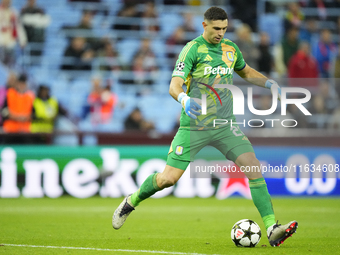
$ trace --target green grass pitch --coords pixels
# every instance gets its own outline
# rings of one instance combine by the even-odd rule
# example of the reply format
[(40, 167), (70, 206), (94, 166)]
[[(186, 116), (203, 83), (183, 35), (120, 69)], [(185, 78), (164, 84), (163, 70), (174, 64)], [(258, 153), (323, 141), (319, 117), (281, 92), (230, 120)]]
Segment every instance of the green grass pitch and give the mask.
[[(224, 200), (195, 198), (191, 199), (182, 199), (171, 197), (145, 200), (129, 217), (124, 226), (118, 231), (113, 229), (111, 225), (112, 213), (122, 199), (114, 199), (95, 197), (87, 199), (78, 199), (65, 196), (57, 199), (24, 199), (0, 199), (0, 254), (176, 254), (180, 255), (193, 254), (309, 254), (339, 254), (340, 244), (340, 198), (273, 198), (274, 209), (278, 220), (283, 223), (296, 219), (300, 223), (297, 232), (280, 247), (270, 247), (266, 237), (264, 226), (258, 213), (251, 200), (235, 197)], [(254, 248), (237, 248), (230, 239), (230, 230), (234, 223), (243, 218), (255, 220), (260, 226), (262, 231), (262, 238), (258, 246)], [(6, 244), (23, 245), (25, 246), (10, 246)]]

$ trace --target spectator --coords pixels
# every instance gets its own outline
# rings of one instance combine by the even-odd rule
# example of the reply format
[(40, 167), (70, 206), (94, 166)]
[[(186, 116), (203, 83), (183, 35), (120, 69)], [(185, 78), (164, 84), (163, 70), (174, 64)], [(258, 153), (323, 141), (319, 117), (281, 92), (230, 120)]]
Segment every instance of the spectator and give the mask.
[(287, 67), (291, 57), (297, 52), (299, 44), (299, 40), (298, 38), (299, 32), (298, 28), (294, 27), (293, 27), (289, 29), (286, 38), (285, 36), (282, 42), (283, 53), (284, 63), (286, 67)]
[(242, 21), (242, 23), (244, 23), (250, 26), (252, 31), (256, 31), (257, 27), (257, 1), (249, 0), (230, 0), (229, 2), (232, 7), (234, 11), (233, 11), (232, 15), (234, 19), (238, 19)]
[(107, 123), (111, 120), (114, 110), (114, 108), (117, 103), (118, 99), (116, 95), (111, 92), (109, 85), (104, 88), (101, 87), (101, 79), (95, 77), (92, 81), (92, 90), (88, 98), (88, 102), (90, 106), (91, 122), (94, 124), (100, 124)]
[(155, 6), (153, 2), (150, 1), (144, 4), (144, 11), (141, 15), (142, 19), (143, 18), (142, 22), (144, 27), (144, 30), (148, 32), (157, 32), (160, 30), (157, 11), (156, 12)]
[(186, 12), (182, 14), (184, 21), (182, 27), (185, 33), (189, 32), (196, 33), (197, 31), (194, 24), (193, 19), (193, 15), (190, 13)]
[(336, 1), (332, 1), (334, 2), (327, 7), (340, 8), (340, 0), (334, 0)]
[(84, 10), (82, 14), (82, 16), (78, 25), (74, 26), (67, 26), (63, 28), (68, 29), (76, 29), (83, 30), (83, 32), (88, 32), (88, 34), (92, 35), (92, 26), (93, 14), (91, 11), (85, 10)]
[(15, 63), (15, 48), (17, 40), (18, 40), (21, 47), (25, 47), (27, 40), (26, 34), (18, 18), (15, 10), (11, 6), (11, 0), (2, 0), (0, 7), (0, 61), (9, 67), (12, 67)]
[(258, 70), (268, 76), (270, 75), (273, 63), (272, 57), (270, 51), (270, 39), (267, 33), (263, 32), (261, 32), (260, 37), (259, 53), (258, 66)]
[[(339, 16), (336, 21), (337, 27), (336, 28), (336, 32), (338, 37), (338, 41), (340, 38), (340, 16)], [(339, 5), (340, 5), (340, 1), (339, 0)], [(337, 8), (340, 8), (340, 6), (339, 7)]]
[(134, 60), (132, 68), (133, 74), (133, 80), (134, 84), (139, 85), (152, 85), (157, 78), (158, 74), (157, 73), (158, 68), (155, 63), (154, 59), (149, 57), (143, 57), (142, 55), (138, 55)]
[(300, 41), (305, 41), (309, 43), (312, 48), (316, 45), (318, 38), (318, 34), (317, 36), (318, 31), (317, 27), (317, 23), (315, 19), (306, 19), (306, 20), (302, 27), (300, 31)]
[(317, 8), (318, 15), (316, 16), (315, 17), (315, 18), (319, 18), (321, 20), (326, 20), (327, 18), (327, 7), (331, 7), (331, 5), (329, 5), (325, 2), (322, 0), (310, 0), (308, 6), (310, 8)]
[(314, 52), (314, 55), (318, 63), (319, 70), (322, 78), (328, 78), (330, 75), (330, 67), (332, 59), (336, 53), (336, 47), (334, 43), (332, 41), (332, 37), (331, 32), (327, 29), (322, 29), (320, 37), (320, 41), (318, 42)]
[[(299, 49), (292, 57), (289, 62), (288, 69), (288, 78), (312, 78), (314, 79), (309, 79), (304, 82), (303, 86), (317, 86), (319, 74), (316, 60), (310, 53), (310, 47), (308, 42), (301, 42), (299, 48)], [(291, 86), (301, 86), (301, 81), (293, 79), (289, 81)]]
[(26, 133), (30, 132), (31, 120), (33, 108), (34, 94), (27, 89), (27, 85), (26, 81), (27, 79), (25, 75), (21, 75), (16, 82), (14, 87), (8, 89), (6, 99), (3, 107), (1, 112), (4, 120), (3, 124), (3, 128), (6, 133)]
[(92, 21), (94, 16), (92, 12), (87, 10), (84, 10), (82, 14), (82, 16), (80, 22), (75, 28), (80, 29), (82, 29), (90, 33), (91, 35), (92, 29)]
[(286, 74), (288, 64), (291, 57), (295, 54), (298, 49), (299, 41), (298, 37), (299, 33), (299, 30), (295, 27), (293, 27), (288, 30), (286, 35), (279, 44), (275, 45), (274, 52), (273, 57), (274, 55), (275, 67), (275, 68), (278, 74), (282, 76), (282, 75)]
[(285, 31), (287, 31), (292, 27), (300, 27), (304, 19), (304, 14), (301, 12), (299, 4), (295, 2), (288, 4), (288, 10), (285, 16), (284, 24), (285, 28)]
[(316, 96), (315, 94), (312, 100), (312, 104), (310, 108), (310, 112), (313, 114), (327, 114), (327, 108), (326, 110), (324, 99), (322, 95), (317, 94)]
[(94, 55), (94, 54), (93, 50), (89, 49), (86, 45), (85, 39), (81, 37), (77, 37), (72, 39), (71, 43), (65, 51), (64, 54), (64, 64), (62, 65), (62, 69), (65, 70), (91, 70), (91, 62)]
[(164, 5), (185, 5), (185, 1), (183, 0), (163, 0)]
[(37, 96), (34, 100), (33, 105), (33, 118), (31, 126), (31, 133), (52, 133), (54, 129), (54, 124), (56, 119), (59, 114), (66, 115), (67, 113), (59, 104), (56, 98), (50, 96), (50, 91), (48, 87), (44, 85), (40, 85), (37, 92)]
[(335, 88), (339, 98), (340, 98), (340, 47), (338, 47), (338, 53), (335, 60), (334, 67), (334, 72), (335, 84)]
[(138, 12), (135, 4), (130, 4), (132, 5), (125, 5), (122, 9), (122, 10), (118, 12), (115, 23), (112, 26), (113, 29), (118, 30), (127, 30), (136, 31), (140, 30), (140, 22), (139, 22), (134, 19), (130, 19), (130, 22), (126, 23), (127, 19), (125, 18), (138, 18), (140, 17), (140, 13)]
[(132, 66), (132, 70), (134, 74), (134, 83), (137, 84), (147, 84), (149, 85), (154, 83), (154, 81), (157, 77), (158, 73), (157, 74), (158, 68), (156, 61), (156, 57), (150, 46), (150, 40), (148, 39), (143, 39), (141, 43), (141, 45), (139, 49), (134, 56), (133, 64)]
[(114, 44), (109, 41), (108, 41), (104, 44), (104, 48), (98, 52), (98, 57), (102, 58), (101, 59), (100, 66), (100, 70), (107, 71), (118, 71), (122, 68), (120, 68), (121, 64), (120, 63), (120, 59), (118, 51), (115, 48)]
[(85, 38), (85, 40), (89, 48), (93, 49), (95, 51), (102, 49), (104, 46), (104, 42), (96, 37), (94, 33), (93, 32), (92, 25), (92, 21), (94, 16), (93, 12), (89, 11), (90, 10), (86, 10), (84, 11), (83, 11), (81, 19), (78, 25), (74, 26), (64, 26), (62, 30), (66, 31), (66, 35), (72, 40), (75, 37), (81, 37)]
[(143, 119), (141, 112), (139, 109), (140, 108), (135, 108), (130, 114), (126, 120), (125, 121), (125, 129), (128, 130), (134, 130), (147, 131), (152, 130), (155, 128), (153, 123), (151, 122), (149, 122)]
[[(36, 5), (36, 0), (27, 0), (27, 4), (21, 11), (21, 19), (25, 29), (27, 35), (27, 39), (29, 43), (43, 43), (45, 40), (45, 29), (50, 23), (50, 17), (44, 13), (44, 11)], [(30, 50), (31, 55), (40, 56), (42, 52), (42, 45), (33, 45), (31, 52)]]
[(187, 42), (187, 41), (185, 38), (185, 32), (183, 27), (178, 27), (174, 32), (168, 39), (166, 42), (167, 48), (167, 56), (171, 61), (171, 66), (174, 66), (177, 59), (178, 55), (180, 51)]
[(200, 6), (202, 4), (201, 0), (190, 0), (186, 2), (188, 3), (187, 4), (191, 6)]
[(166, 44), (169, 45), (177, 45), (184, 46), (187, 42), (187, 40), (185, 38), (185, 31), (183, 26), (181, 26), (176, 29), (175, 29), (173, 33), (167, 40)]
[(255, 44), (252, 40), (251, 32), (251, 28), (250, 26), (246, 24), (242, 24), (238, 29), (237, 27), (236, 34), (237, 38), (235, 42), (238, 46), (242, 52), (243, 57), (247, 60), (247, 64), (251, 67), (255, 69), (258, 69), (258, 63), (259, 55), (260, 53)]
[(324, 100), (325, 99), (321, 96), (323, 95), (315, 95), (312, 100), (312, 105), (310, 109), (311, 114), (314, 116), (311, 123), (309, 125), (310, 128), (325, 128), (326, 126), (327, 111)]
[(155, 54), (151, 48), (150, 42), (151, 43), (150, 39), (146, 38), (144, 38), (141, 42), (141, 43), (140, 47), (136, 53), (135, 52), (134, 58), (136, 58), (140, 56), (144, 58), (145, 57), (154, 58), (156, 57)]
[(320, 79), (320, 82), (318, 88), (318, 94), (322, 96), (325, 104), (325, 108), (330, 115), (339, 104), (339, 102), (338, 98), (335, 94), (331, 92), (331, 87), (328, 79)]
[(331, 117), (329, 121), (329, 123), (328, 128), (333, 129), (340, 130), (340, 107), (339, 107), (337, 108), (336, 108)]

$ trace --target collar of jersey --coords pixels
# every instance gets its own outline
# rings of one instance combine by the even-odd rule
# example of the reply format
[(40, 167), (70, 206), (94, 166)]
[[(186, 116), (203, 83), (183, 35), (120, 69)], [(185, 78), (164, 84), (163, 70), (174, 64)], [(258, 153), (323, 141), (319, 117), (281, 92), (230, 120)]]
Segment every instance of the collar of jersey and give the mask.
[(204, 38), (202, 33), (201, 36), (200, 35), (202, 41), (210, 47), (215, 47), (215, 48), (219, 47), (223, 39), (223, 37), (221, 41), (221, 42), (217, 44), (214, 44), (207, 42)]

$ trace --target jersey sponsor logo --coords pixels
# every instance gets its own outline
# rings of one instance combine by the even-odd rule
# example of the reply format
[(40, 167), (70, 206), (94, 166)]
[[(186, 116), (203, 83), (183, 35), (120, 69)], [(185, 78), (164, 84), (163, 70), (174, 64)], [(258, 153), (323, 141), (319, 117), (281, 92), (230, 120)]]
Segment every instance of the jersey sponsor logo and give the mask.
[(178, 71), (174, 71), (173, 74), (174, 75), (184, 76), (185, 74), (185, 72)]
[(225, 68), (220, 66), (213, 68), (209, 66), (210, 67), (205, 67), (204, 71), (204, 75), (213, 74), (218, 74), (222, 75), (231, 74), (233, 73), (233, 68)]
[(234, 56), (232, 51), (227, 51), (226, 54), (229, 61), (233, 62), (234, 60)]
[(176, 67), (176, 68), (178, 71), (182, 71), (184, 69), (185, 65), (185, 63), (183, 62), (179, 62)]
[(181, 146), (176, 146), (175, 154), (176, 153), (178, 155), (182, 155), (183, 153), (183, 147)]

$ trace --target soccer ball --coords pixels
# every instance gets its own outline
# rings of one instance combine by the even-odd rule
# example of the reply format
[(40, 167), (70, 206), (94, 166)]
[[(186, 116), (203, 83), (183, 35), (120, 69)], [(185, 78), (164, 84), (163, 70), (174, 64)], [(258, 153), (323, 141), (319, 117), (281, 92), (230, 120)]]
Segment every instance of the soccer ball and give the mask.
[(261, 232), (260, 228), (257, 223), (251, 220), (247, 219), (242, 219), (234, 224), (231, 231), (231, 238), (235, 245), (239, 247), (255, 247), (259, 242), (261, 238)]

